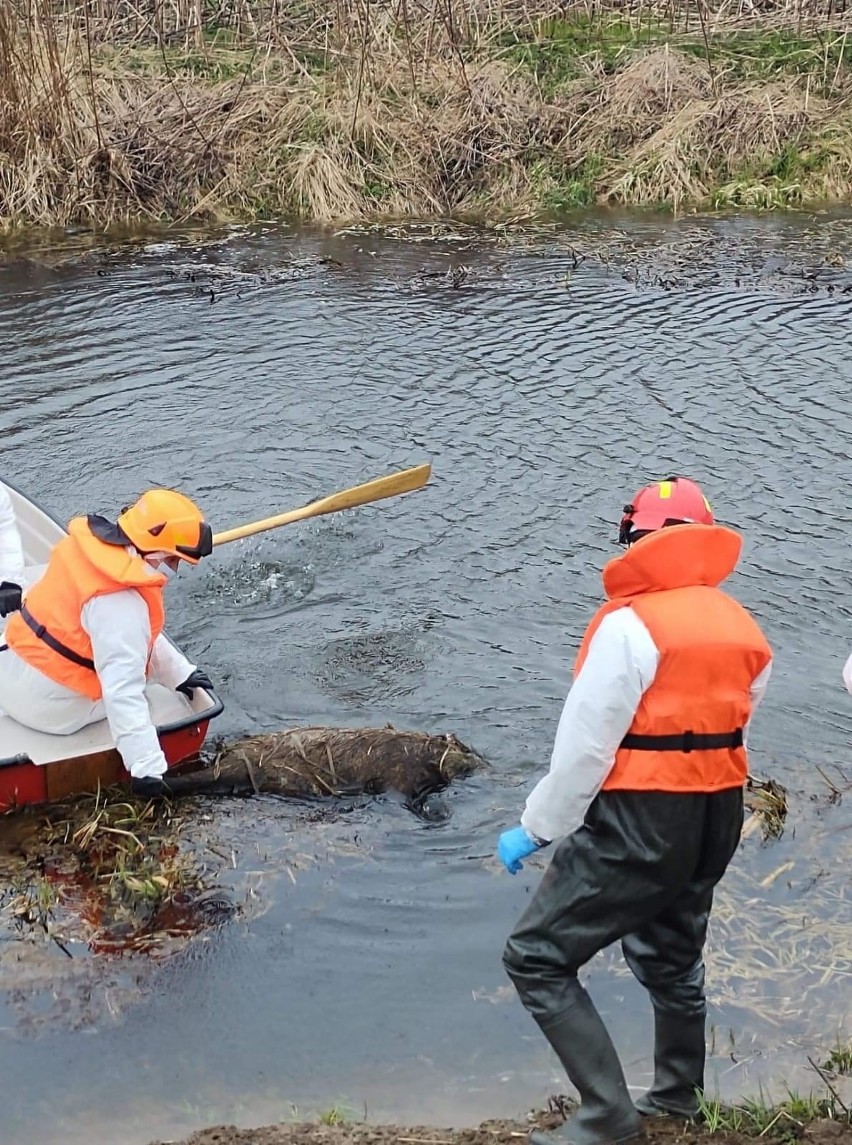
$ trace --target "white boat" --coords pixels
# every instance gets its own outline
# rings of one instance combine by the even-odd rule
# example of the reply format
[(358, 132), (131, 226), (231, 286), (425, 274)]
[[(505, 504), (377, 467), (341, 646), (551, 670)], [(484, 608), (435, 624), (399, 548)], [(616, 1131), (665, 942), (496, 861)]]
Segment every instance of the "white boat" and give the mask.
[[(29, 804), (49, 802), (72, 795), (129, 780), (105, 719), (72, 735), (56, 736), (28, 729), (0, 710), (0, 811)], [(209, 721), (223, 711), (223, 704), (214, 693), (195, 688), (193, 700), (153, 682), (147, 688), (149, 707), (170, 769), (196, 756), (208, 731)], [(27, 588), (43, 574), (52, 548), (66, 533), (64, 526), (7, 481), (0, 482), (11, 499), (24, 548)]]

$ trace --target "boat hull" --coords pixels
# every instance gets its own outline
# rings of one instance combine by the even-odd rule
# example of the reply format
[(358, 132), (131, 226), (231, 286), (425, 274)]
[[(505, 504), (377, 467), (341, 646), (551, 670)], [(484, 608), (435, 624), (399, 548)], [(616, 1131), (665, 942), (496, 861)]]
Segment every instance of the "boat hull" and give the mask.
[[(93, 793), (105, 787), (129, 782), (130, 778), (117, 751), (113, 748), (39, 766), (25, 758), (0, 764), (0, 813), (27, 806), (48, 803), (83, 793)], [(170, 770), (175, 769), (197, 757), (208, 731), (209, 718), (160, 733), (160, 742)]]

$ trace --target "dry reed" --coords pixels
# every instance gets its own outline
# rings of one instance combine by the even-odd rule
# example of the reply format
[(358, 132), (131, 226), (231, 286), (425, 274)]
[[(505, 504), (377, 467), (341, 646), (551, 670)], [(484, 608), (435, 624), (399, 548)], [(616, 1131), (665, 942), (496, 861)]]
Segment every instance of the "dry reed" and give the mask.
[(117, 221), (164, 221), (292, 214), (323, 221), (397, 217), (518, 215), (593, 202), (770, 205), (844, 197), (852, 179), (851, 43), (836, 3), (724, 3), (714, 7), (677, 0), (660, 3), (557, 5), (550, 0), (387, 0), (337, 0), (333, 6), (175, 0), (138, 5), (118, 0), (86, 0), (78, 8), (37, 0), (0, 0), (0, 224), (104, 226)]

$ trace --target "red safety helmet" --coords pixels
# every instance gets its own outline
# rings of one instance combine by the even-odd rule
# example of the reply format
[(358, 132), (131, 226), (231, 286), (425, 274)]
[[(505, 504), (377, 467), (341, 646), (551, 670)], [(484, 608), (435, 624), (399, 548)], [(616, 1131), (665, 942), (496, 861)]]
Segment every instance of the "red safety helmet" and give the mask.
[(645, 487), (636, 494), (632, 503), (624, 506), (624, 515), (620, 523), (619, 544), (629, 544), (638, 539), (637, 535), (678, 524), (695, 523), (709, 525), (715, 524), (711, 507), (699, 486), (694, 482), (684, 477), (673, 477)]

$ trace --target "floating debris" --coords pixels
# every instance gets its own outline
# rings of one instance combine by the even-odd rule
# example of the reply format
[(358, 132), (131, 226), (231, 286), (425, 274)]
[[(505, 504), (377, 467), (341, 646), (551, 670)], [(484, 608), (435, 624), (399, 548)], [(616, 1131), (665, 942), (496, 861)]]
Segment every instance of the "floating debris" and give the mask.
[(0, 873), (11, 873), (7, 891), (0, 895), (0, 915), (12, 922), (20, 935), (40, 934), (70, 955), (69, 944), (81, 943), (92, 953), (124, 952), (130, 950), (156, 951), (177, 935), (192, 934), (222, 920), (223, 911), (210, 911), (203, 860), (180, 848), (183, 820), (168, 803), (154, 804), (128, 800), (125, 792), (116, 789), (0, 818), (0, 843), (5, 853)]
[(777, 838), (782, 834), (788, 810), (786, 791), (780, 784), (773, 780), (759, 780), (748, 776), (745, 804), (752, 814), (743, 827), (743, 837), (747, 838), (757, 830), (762, 830), (764, 839)]

